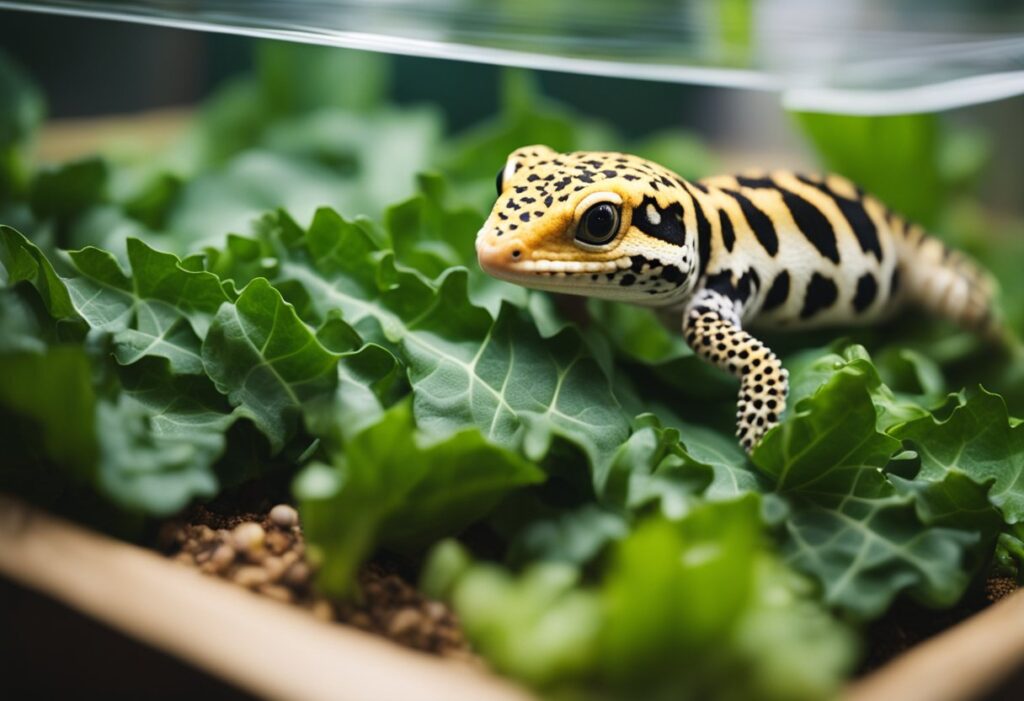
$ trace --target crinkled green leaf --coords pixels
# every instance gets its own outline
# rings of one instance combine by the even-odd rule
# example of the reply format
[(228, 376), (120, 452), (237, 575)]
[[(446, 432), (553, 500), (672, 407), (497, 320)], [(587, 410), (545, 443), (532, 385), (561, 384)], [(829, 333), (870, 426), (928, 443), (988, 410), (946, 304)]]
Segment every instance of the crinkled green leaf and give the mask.
[(601, 569), (596, 583), (584, 583), (579, 568), (562, 561), (533, 563), (517, 576), (495, 565), (473, 562), (464, 550), (448, 541), (435, 548), (426, 565), (422, 584), (429, 593), (450, 599), (471, 641), (499, 671), (521, 678), (557, 697), (562, 693), (613, 698), (717, 698), (814, 699), (830, 697), (855, 658), (851, 637), (815, 600), (809, 583), (763, 553), (756, 498), (696, 507), (680, 521), (648, 518), (615, 546), (611, 563)]
[(698, 495), (705, 491), (714, 479), (713, 469), (693, 459), (681, 444), (679, 430), (662, 427), (654, 415), (646, 415), (639, 418), (632, 434), (619, 448), (614, 457), (607, 465), (597, 464), (594, 470), (595, 492), (600, 500), (630, 511), (639, 511), (652, 502), (658, 504), (662, 513), (671, 518), (679, 518), (689, 510)]
[(65, 285), (55, 271), (51, 263), (37, 246), (17, 231), (9, 227), (0, 224), (0, 272), (4, 276), (0, 280), (6, 287), (24, 281), (32, 285), (38, 292), (49, 313), (56, 319), (74, 317), (76, 313)]
[(581, 446), (594, 466), (607, 461), (629, 432), (628, 419), (616, 400), (607, 380), (579, 337), (569, 329), (550, 339), (541, 339), (535, 327), (507, 305), (492, 324), (489, 314), (468, 304), (465, 277), (454, 273), (443, 280), (434, 305), (412, 325), (402, 344), (409, 358), (417, 419), (424, 431), (444, 433), (466, 424), (479, 426), (489, 439), (501, 445), (516, 446), (528, 434), (527, 453), (537, 459), (556, 432)]
[(299, 498), (307, 537), (320, 550), (323, 561), (319, 582), (326, 590), (342, 596), (351, 590), (355, 569), (378, 542), (395, 548), (414, 550), (443, 536), (455, 534), (488, 512), (503, 495), (516, 487), (541, 481), (543, 474), (538, 468), (484, 440), (477, 429), (467, 429), (439, 442), (427, 443), (417, 434), (407, 402), (400, 404), (385, 413), (378, 422), (347, 441), (344, 452), (334, 455), (335, 465), (315, 463), (299, 475), (293, 487)]
[(340, 355), (338, 367), (338, 385), (333, 394), (308, 402), (304, 408), (304, 418), (307, 429), (322, 440), (333, 440), (336, 447), (352, 436), (378, 421), (386, 406), (399, 375), (400, 367), (398, 360), (390, 351), (376, 344), (364, 344), (355, 330), (336, 315), (331, 315), (317, 333), (317, 338), (327, 349)]
[(152, 515), (165, 516), (180, 510), (196, 497), (212, 497), (218, 492), (219, 483), (211, 466), (224, 450), (224, 436), (221, 432), (200, 430), (184, 431), (157, 427), (158, 414), (125, 394), (116, 402), (102, 401), (97, 404), (96, 424), (99, 441), (98, 486), (101, 492), (128, 511), (141, 511)]
[(859, 362), (842, 366), (815, 394), (798, 402), (790, 415), (780, 426), (769, 432), (753, 452), (753, 462), (773, 479), (776, 490), (791, 503), (792, 513), (787, 521), (785, 550), (792, 565), (815, 576), (823, 586), (825, 602), (864, 617), (873, 617), (885, 610), (896, 595), (905, 590), (931, 605), (949, 605), (958, 599), (968, 582), (961, 565), (967, 548), (976, 541), (974, 533), (923, 524), (910, 497), (898, 495), (882, 470), (900, 447), (898, 440), (878, 431), (879, 414), (871, 400), (875, 379)]
[(818, 349), (807, 351), (794, 358), (787, 359), (787, 365), (790, 370), (790, 389), (789, 402), (791, 406), (812, 395), (838, 372), (850, 372), (861, 376), (878, 413), (878, 429), (883, 431), (899, 423), (928, 415), (928, 411), (922, 404), (934, 403), (938, 398), (934, 396), (899, 394), (883, 383), (878, 370), (866, 350), (860, 345), (851, 344), (823, 353)]
[(295, 430), (303, 403), (331, 393), (338, 384), (337, 364), (339, 355), (326, 350), (298, 317), (293, 309), (265, 279), (257, 278), (245, 287), (235, 302), (222, 304), (202, 345), (203, 367), (210, 378), (233, 405), (244, 407), (260, 430), (266, 435), (274, 452), (279, 451)]
[(127, 239), (127, 250), (132, 272), (131, 277), (123, 271), (114, 256), (105, 251), (91, 247), (68, 253), (77, 275), (65, 279), (75, 310), (92, 328), (112, 333), (115, 356), (120, 364), (129, 365), (149, 355), (167, 358), (176, 372), (194, 374), (203, 372), (200, 347), (215, 313), (229, 299), (216, 276), (208, 272), (186, 270), (174, 255), (156, 251), (137, 239)]
[(980, 485), (992, 482), (987, 497), (1000, 511), (1007, 523), (1017, 523), (1024, 520), (1024, 424), (1012, 424), (1004, 400), (999, 396), (981, 389), (967, 400), (961, 399), (948, 418), (942, 421), (928, 415), (898, 427), (891, 432), (896, 437), (910, 442), (921, 457), (921, 470), (918, 479), (936, 483), (951, 474), (963, 475)]
[(470, 208), (451, 208), (447, 206), (445, 181), (437, 174), (422, 174), (419, 178), (420, 194), (386, 210), (384, 220), (394, 246), (397, 259), (431, 277), (437, 277), (453, 266), (464, 266), (468, 269), (470, 297), (474, 304), (487, 308), (496, 317), (503, 301), (508, 301), (520, 306), (526, 306), (529, 293), (525, 288), (506, 283), (484, 273), (476, 263), (475, 238), (483, 220), (482, 214)]

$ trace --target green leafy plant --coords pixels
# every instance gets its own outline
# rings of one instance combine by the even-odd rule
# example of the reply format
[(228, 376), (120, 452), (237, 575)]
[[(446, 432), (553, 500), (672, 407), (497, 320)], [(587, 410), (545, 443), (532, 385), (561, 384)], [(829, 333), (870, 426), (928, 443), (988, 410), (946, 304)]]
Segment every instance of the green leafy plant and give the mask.
[[(649, 313), (597, 302), (569, 311), (551, 298), (488, 278), (476, 267), (472, 241), (493, 187), (492, 174), (510, 149), (535, 141), (561, 148), (636, 148), (689, 176), (710, 171), (711, 156), (692, 136), (661, 136), (630, 145), (603, 125), (539, 98), (521, 73), (507, 78), (504, 114), (466, 133), (447, 139), (433, 111), (383, 105), (385, 67), (376, 60), (274, 45), (261, 57), (262, 74), (226, 88), (205, 107), (180, 149), (143, 163), (96, 158), (33, 171), (0, 164), (0, 344), (0, 436), (8, 448), (0, 485), (95, 523), (110, 524), (89, 508), (134, 519), (163, 517), (269, 472), (290, 480), (325, 592), (357, 598), (354, 573), (375, 551), (387, 550), (422, 568), (423, 588), (454, 603), (470, 637), (495, 668), (552, 693), (568, 695), (809, 699), (833, 693), (856, 662), (856, 626), (881, 616), (901, 597), (933, 608), (953, 606), (993, 566), (1020, 576), (1024, 440), (1011, 408), (1024, 404), (1019, 362), (979, 364), (977, 346), (960, 334), (936, 343), (936, 331), (914, 326), (894, 338), (870, 332), (820, 348), (791, 340), (784, 358), (793, 382), (790, 411), (748, 459), (733, 439), (734, 380), (694, 358), (680, 338)], [(0, 119), (0, 154), (22, 153), (38, 115), (33, 91), (0, 69), (0, 100), (23, 106), (13, 129)], [(856, 158), (875, 131), (845, 130), (806, 118), (827, 157), (855, 176), (875, 174)], [(932, 120), (900, 120), (894, 161), (937, 157)], [(903, 200), (906, 210), (935, 208), (945, 185), (925, 183), (927, 192)], [(323, 78), (324, 93), (286, 79), (304, 67)], [(332, 84), (342, 68), (356, 76), (349, 85)]]

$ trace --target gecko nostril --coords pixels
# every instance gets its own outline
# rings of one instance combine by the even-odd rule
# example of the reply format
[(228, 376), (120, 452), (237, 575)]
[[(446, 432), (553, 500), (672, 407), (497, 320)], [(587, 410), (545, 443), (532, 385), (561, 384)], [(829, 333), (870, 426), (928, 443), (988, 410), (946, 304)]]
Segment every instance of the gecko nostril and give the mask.
[(512, 251), (512, 258), (516, 258), (520, 257), (521, 253), (521, 251), (517, 249)]

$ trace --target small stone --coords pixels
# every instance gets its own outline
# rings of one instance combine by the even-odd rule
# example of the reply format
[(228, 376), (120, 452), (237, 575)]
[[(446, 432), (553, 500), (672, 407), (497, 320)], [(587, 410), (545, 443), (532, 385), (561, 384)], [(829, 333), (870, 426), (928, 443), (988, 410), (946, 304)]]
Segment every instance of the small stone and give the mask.
[(199, 524), (201, 525), (196, 526), (193, 533), (194, 538), (200, 543), (206, 544), (214, 542), (216, 539), (216, 534), (214, 530), (205, 525)]
[(228, 543), (221, 543), (213, 552), (210, 558), (209, 564), (214, 572), (222, 572), (234, 562), (236, 555), (235, 551)]
[(266, 534), (266, 545), (269, 550), (276, 555), (281, 555), (287, 551), (291, 543), (291, 539), (287, 534), (274, 530)]
[(389, 635), (397, 637), (412, 631), (420, 625), (423, 619), (419, 611), (411, 607), (405, 607), (396, 611), (390, 618), (387, 625), (387, 631)]
[(272, 522), (276, 525), (282, 528), (289, 529), (297, 525), (299, 521), (298, 513), (295, 508), (287, 504), (279, 504), (271, 509), (269, 516)]
[(292, 603), (294, 599), (292, 592), (287, 588), (283, 586), (274, 584), (265, 584), (258, 587), (257, 591), (262, 594), (282, 603)]
[(267, 574), (269, 581), (274, 582), (278, 581), (284, 574), (287, 568), (282, 559), (274, 556), (267, 556), (262, 563), (263, 567)]
[(194, 565), (194, 558), (191, 553), (183, 551), (176, 554), (173, 559), (177, 562), (188, 565)]
[(234, 547), (239, 551), (246, 553), (252, 553), (262, 549), (265, 538), (265, 531), (259, 524), (252, 522), (244, 522), (235, 527), (231, 534)]
[(441, 621), (446, 617), (448, 610), (444, 604), (438, 601), (428, 601), (423, 605), (423, 610), (427, 617), (434, 621)]
[(294, 587), (302, 587), (309, 583), (312, 573), (310, 568), (305, 562), (297, 562), (288, 568), (284, 575), (283, 581), (287, 584)]
[(238, 568), (232, 578), (235, 583), (246, 588), (254, 588), (267, 583), (268, 579), (266, 571), (260, 567), (247, 565)]
[(324, 599), (319, 599), (313, 603), (311, 610), (312, 614), (318, 619), (324, 621), (331, 621), (334, 617), (334, 613), (333, 608), (330, 602)]
[(212, 557), (213, 550), (208, 548), (199, 552), (195, 556), (195, 562), (198, 564), (202, 564), (206, 562)]

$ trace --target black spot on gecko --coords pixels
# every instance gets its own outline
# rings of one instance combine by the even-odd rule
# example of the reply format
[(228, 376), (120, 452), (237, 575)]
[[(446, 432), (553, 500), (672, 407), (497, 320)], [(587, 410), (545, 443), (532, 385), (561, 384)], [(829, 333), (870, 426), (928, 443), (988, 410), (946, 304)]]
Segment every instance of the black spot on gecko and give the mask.
[(757, 177), (737, 176), (736, 179), (738, 186), (757, 189), (777, 189), (778, 187), (776, 183), (769, 177)]
[(840, 260), (834, 228), (826, 216), (815, 206), (807, 200), (792, 192), (781, 187), (777, 190), (782, 195), (783, 201), (792, 215), (796, 226), (808, 241), (817, 249), (820, 254), (834, 263), (838, 264)]
[(773, 310), (784, 304), (788, 298), (790, 289), (790, 277), (788, 271), (782, 270), (775, 277), (768, 291), (762, 306), (761, 312), (765, 312)]
[(629, 286), (633, 285), (636, 281), (636, 277), (631, 273), (627, 273), (621, 278), (619, 282), (620, 286)]
[(732, 251), (735, 243), (735, 234), (731, 219), (724, 209), (719, 209), (720, 226), (723, 244), (728, 253)]
[(529, 221), (530, 219), (530, 213), (528, 212), (522, 212), (524, 213), (520, 214), (519, 219), (524, 223)]
[(777, 234), (770, 218), (750, 201), (747, 197), (735, 190), (723, 189), (722, 191), (735, 199), (740, 206), (749, 226), (764, 249), (771, 256), (775, 256), (778, 252), (779, 243)]
[(862, 250), (867, 254), (875, 255), (876, 260), (881, 261), (882, 253), (877, 227), (867, 212), (862, 200), (846, 198), (838, 194), (824, 183), (800, 175), (796, 177), (801, 181), (816, 188), (833, 199), (848, 222)]
[(870, 273), (865, 273), (857, 280), (856, 291), (853, 301), (853, 307), (858, 312), (862, 312), (866, 310), (876, 298), (878, 290), (878, 285), (874, 276)]
[(836, 301), (838, 294), (837, 286), (832, 279), (815, 272), (807, 286), (803, 306), (800, 312), (800, 319), (808, 319), (820, 311), (829, 307)]
[(553, 197), (549, 195), (544, 199), (544, 205), (548, 207), (552, 205), (553, 201)]
[[(673, 203), (667, 207), (663, 208), (658, 207), (656, 200), (646, 196), (632, 214), (632, 225), (635, 226), (647, 235), (680, 247), (685, 244), (685, 231), (681, 222), (683, 213), (682, 206), (678, 203)], [(656, 224), (651, 220), (648, 214), (649, 208), (653, 208), (658, 215)]]

